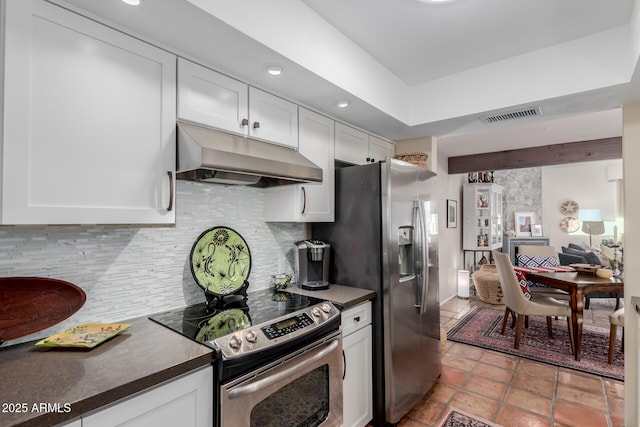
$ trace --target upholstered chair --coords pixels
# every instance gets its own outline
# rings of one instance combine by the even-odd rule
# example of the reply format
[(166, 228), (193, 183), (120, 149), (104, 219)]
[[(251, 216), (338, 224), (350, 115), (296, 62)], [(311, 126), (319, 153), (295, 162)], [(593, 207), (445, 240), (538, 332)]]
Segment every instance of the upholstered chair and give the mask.
[(573, 331), (570, 320), (571, 310), (569, 306), (553, 298), (547, 297), (540, 297), (535, 300), (530, 300), (525, 297), (519, 284), (508, 254), (500, 252), (492, 251), (504, 295), (504, 299), (506, 306), (502, 327), (502, 335), (504, 333), (508, 319), (509, 310), (511, 310), (517, 315), (516, 326), (516, 332), (514, 348), (519, 348), (525, 316), (545, 316), (547, 319), (547, 324), (549, 336), (552, 336), (552, 323), (551, 316), (562, 316), (567, 318), (567, 323), (569, 328), (572, 351), (573, 353)]
[[(519, 254), (544, 258), (553, 257), (558, 258), (558, 254), (553, 246), (529, 245), (519, 245), (517, 248), (517, 253)], [(562, 300), (569, 300), (569, 294), (561, 289), (539, 286), (530, 286), (529, 289), (534, 300), (541, 297), (549, 297)]]
[[(617, 310), (609, 316), (610, 326), (610, 337), (608, 355), (608, 363), (612, 365), (614, 353), (614, 347), (616, 338), (617, 330), (617, 326), (621, 326), (624, 327), (624, 307)], [(621, 349), (624, 350), (624, 330), (622, 340)]]

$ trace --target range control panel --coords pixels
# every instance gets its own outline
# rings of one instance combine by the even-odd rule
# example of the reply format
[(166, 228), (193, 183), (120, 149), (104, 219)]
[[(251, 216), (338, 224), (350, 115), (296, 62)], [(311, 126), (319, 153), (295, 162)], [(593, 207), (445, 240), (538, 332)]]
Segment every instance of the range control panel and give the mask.
[(272, 321), (253, 326), (213, 340), (214, 345), (220, 348), (225, 359), (230, 359), (242, 356), (272, 347), (310, 332), (320, 327), (325, 323), (340, 315), (339, 310), (330, 302), (323, 302), (315, 305), (278, 318)]

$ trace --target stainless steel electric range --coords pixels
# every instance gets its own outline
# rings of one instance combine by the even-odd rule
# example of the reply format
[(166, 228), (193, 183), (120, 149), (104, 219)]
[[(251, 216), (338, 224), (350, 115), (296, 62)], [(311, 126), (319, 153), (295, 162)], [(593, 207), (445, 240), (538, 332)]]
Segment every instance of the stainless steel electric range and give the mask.
[(343, 360), (339, 310), (330, 302), (294, 293), (276, 292), (268, 289), (251, 292), (247, 296), (233, 295), (220, 299), (215, 305), (205, 302), (152, 315), (151, 319), (213, 349), (216, 353), (214, 391), (215, 405), (218, 409), (214, 425), (221, 426), (339, 426), (342, 422), (342, 394)]

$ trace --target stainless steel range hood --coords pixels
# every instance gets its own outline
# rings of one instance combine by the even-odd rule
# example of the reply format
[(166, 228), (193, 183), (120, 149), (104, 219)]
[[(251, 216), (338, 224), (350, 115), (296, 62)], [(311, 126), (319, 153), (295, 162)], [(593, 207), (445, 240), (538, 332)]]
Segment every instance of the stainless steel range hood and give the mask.
[(177, 178), (225, 184), (235, 184), (262, 187), (301, 183), (322, 182), (322, 169), (310, 161), (295, 150), (226, 133), (184, 122), (178, 122)]

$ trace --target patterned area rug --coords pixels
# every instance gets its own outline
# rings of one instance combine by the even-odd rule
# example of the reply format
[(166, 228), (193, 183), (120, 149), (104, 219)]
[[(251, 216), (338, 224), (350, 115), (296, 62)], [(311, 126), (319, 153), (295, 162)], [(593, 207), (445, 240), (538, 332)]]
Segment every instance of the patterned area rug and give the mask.
[(504, 311), (487, 308), (476, 307), (447, 333), (447, 339), (456, 342), (464, 343), (562, 367), (623, 381), (624, 377), (624, 356), (620, 348), (621, 333), (619, 328), (612, 366), (607, 363), (609, 337), (609, 329), (588, 325), (583, 325), (581, 360), (576, 362), (571, 352), (568, 329), (566, 318), (553, 319), (553, 338), (549, 338), (547, 333), (546, 318), (532, 315), (529, 319), (529, 328), (524, 328), (519, 350), (514, 348), (515, 336), (515, 328), (511, 328), (511, 319), (503, 336), (500, 332)]
[(491, 422), (487, 420), (477, 418), (460, 410), (455, 408), (451, 408), (448, 413), (444, 418), (442, 422), (438, 427), (500, 427), (499, 425)]

